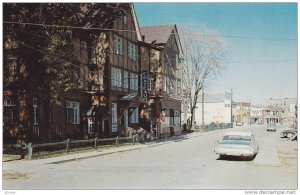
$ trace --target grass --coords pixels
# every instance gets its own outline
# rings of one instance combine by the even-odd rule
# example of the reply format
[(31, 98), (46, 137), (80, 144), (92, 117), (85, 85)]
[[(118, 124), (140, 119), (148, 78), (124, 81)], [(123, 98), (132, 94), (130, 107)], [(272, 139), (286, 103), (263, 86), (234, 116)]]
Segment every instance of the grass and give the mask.
[(60, 149), (51, 151), (47, 150), (43, 149), (45, 150), (35, 151), (35, 149), (34, 149), (32, 157), (32, 159), (43, 159), (53, 157), (63, 156), (68, 155), (77, 154), (81, 153), (90, 152), (97, 150), (106, 150), (114, 148), (123, 147), (123, 146), (132, 145), (132, 143), (121, 143), (117, 145), (102, 145), (95, 148), (92, 146), (85, 146), (73, 147), (73, 149), (71, 145), (69, 152), (67, 153), (65, 149)]

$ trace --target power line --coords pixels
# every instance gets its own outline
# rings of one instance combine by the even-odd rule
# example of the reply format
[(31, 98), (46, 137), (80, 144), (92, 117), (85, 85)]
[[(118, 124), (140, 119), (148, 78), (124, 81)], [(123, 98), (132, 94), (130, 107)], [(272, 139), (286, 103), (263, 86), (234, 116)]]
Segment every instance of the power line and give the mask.
[(298, 61), (295, 59), (278, 59), (276, 60), (270, 60), (254, 61), (221, 61), (221, 63), (266, 63), (275, 62), (279, 62), (294, 61)]
[[(142, 31), (132, 30), (125, 30), (109, 28), (101, 28), (91, 27), (77, 26), (73, 26), (50, 24), (33, 23), (27, 22), (17, 22), (7, 21), (3, 21), (3, 23), (10, 24), (20, 24), (25, 25), (40, 26), (47, 27), (66, 28), (74, 29), (93, 30), (107, 31), (124, 32), (133, 32), (131, 33), (137, 32), (142, 33)], [(297, 39), (289, 38), (284, 38), (264, 37), (254, 37), (244, 36), (226, 35), (222, 35), (222, 37), (231, 38), (250, 39), (261, 39), (268, 40), (287, 41), (294, 41)], [(199, 35), (201, 34), (199, 33), (172, 33), (172, 32), (169, 34), (186, 35)], [(218, 36), (218, 35), (203, 33), (200, 35), (208, 36)], [(162, 32), (155, 31), (150, 32), (153, 33), (160, 33)]]
[[(291, 59), (280, 59), (276, 60), (267, 60), (245, 61), (221, 61), (220, 63), (254, 63), (262, 63), (279, 62), (293, 61), (297, 61), (298, 60)], [(26, 34), (30, 35), (47, 39), (47, 40), (51, 40), (51, 38), (35, 34), (21, 30), (17, 30), (19, 31)], [(60, 41), (71, 45), (80, 46), (81, 46), (81, 44), (77, 44), (72, 42), (64, 41)], [(165, 53), (167, 57), (167, 61), (171, 64), (170, 60), (178, 60), (175, 58), (169, 58), (166, 52)], [(138, 55), (133, 55), (136, 56), (138, 58), (145, 59), (149, 60), (151, 58), (149, 57), (143, 57), (137, 54)], [(86, 46), (86, 47), (91, 49), (95, 49), (95, 47)], [(105, 53), (113, 54), (116, 54), (116, 53), (108, 51), (108, 52)], [(119, 55), (125, 55), (123, 54), (118, 54)]]

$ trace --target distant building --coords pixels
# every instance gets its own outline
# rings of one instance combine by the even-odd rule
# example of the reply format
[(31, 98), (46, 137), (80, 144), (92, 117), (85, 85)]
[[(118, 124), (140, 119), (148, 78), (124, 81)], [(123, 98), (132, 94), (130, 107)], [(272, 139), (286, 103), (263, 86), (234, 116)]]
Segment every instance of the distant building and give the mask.
[(280, 99), (269, 99), (265, 100), (265, 106), (269, 106), (278, 107), (282, 109), (283, 111), (282, 120), (282, 124), (289, 125), (287, 126), (292, 126), (296, 124), (297, 122), (297, 117), (296, 113), (297, 107), (297, 98), (282, 98)]
[[(224, 94), (205, 94), (204, 97), (204, 121), (205, 125), (212, 124), (210, 123), (221, 124), (231, 124), (232, 122), (232, 94), (230, 93), (225, 92)], [(200, 96), (198, 101), (196, 105), (195, 114), (195, 122), (198, 124), (202, 124), (202, 96)]]
[(261, 124), (262, 122), (263, 110), (263, 106), (259, 105), (251, 105), (250, 113), (251, 123), (252, 124)]
[(282, 108), (273, 106), (266, 106), (265, 108), (264, 106), (263, 113), (263, 122), (264, 124), (273, 123), (282, 124), (283, 122), (283, 116), (284, 110)]
[(234, 122), (237, 123), (246, 124), (250, 124), (250, 113), (251, 107), (249, 102), (234, 102), (233, 104), (234, 110), (233, 116), (234, 114)]

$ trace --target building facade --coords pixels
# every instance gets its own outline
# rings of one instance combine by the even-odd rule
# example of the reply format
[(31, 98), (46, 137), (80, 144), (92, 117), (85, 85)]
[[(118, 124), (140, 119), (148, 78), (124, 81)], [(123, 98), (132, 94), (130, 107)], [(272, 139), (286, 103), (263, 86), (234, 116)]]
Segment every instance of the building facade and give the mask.
[(204, 94), (204, 99), (203, 101), (201, 95), (196, 105), (195, 114), (195, 121), (198, 125), (202, 124), (202, 108), (204, 112), (204, 123), (205, 125), (216, 124), (232, 124), (233, 120), (232, 115), (232, 94), (230, 93), (225, 92), (224, 94)]
[(251, 104), (248, 102), (234, 102), (235, 112), (233, 113), (234, 117), (234, 121), (235, 123), (246, 124), (250, 124), (250, 118), (251, 108)]
[(282, 109), (284, 113), (283, 112), (282, 119), (282, 124), (289, 126), (295, 126), (297, 123), (297, 117), (295, 113), (297, 108), (297, 98), (283, 98), (279, 99), (266, 99), (265, 101), (265, 105), (268, 106), (278, 107)]
[[(148, 102), (145, 108), (148, 112), (149, 121), (150, 125), (150, 129), (156, 131), (159, 137), (164, 137), (170, 135), (176, 135), (181, 134), (181, 122), (180, 118), (181, 112), (181, 62), (180, 58), (182, 55), (182, 49), (176, 25), (165, 25), (161, 26), (141, 27), (142, 38), (143, 40), (140, 44), (141, 61), (142, 81), (141, 89), (142, 91), (142, 98)], [(148, 76), (150, 82), (146, 82)]]
[[(72, 57), (70, 69), (70, 79), (78, 84), (75, 89), (63, 94), (59, 104), (51, 102), (49, 98), (45, 98), (43, 93), (26, 83), (26, 80), (19, 77), (17, 81), (25, 83), (27, 88), (15, 90), (15, 83), (4, 86), (3, 106), (4, 116), (4, 139), (13, 142), (19, 139), (24, 141), (45, 142), (67, 139), (83, 139), (109, 137), (123, 135), (125, 130), (129, 127), (136, 129), (142, 127), (148, 131), (154, 132), (160, 137), (171, 135), (177, 135), (181, 133), (180, 121), (181, 93), (181, 72), (179, 58), (182, 54), (181, 47), (176, 25), (160, 26), (152, 32), (153, 27), (140, 29), (133, 4), (130, 5), (125, 15), (116, 19), (109, 30), (97, 31), (96, 36), (90, 36), (89, 32), (84, 29), (74, 29), (71, 34)], [(17, 57), (19, 52), (17, 44), (6, 41), (4, 51), (5, 61), (5, 67), (8, 71), (20, 61)], [(5, 74), (5, 78), (14, 81), (16, 73)], [(29, 71), (29, 75), (39, 74)], [(160, 31), (160, 37), (158, 35), (156, 30)], [(141, 33), (143, 31), (143, 40)]]
[(263, 108), (263, 123), (265, 124), (274, 123), (279, 124), (283, 124), (283, 120), (284, 110), (282, 108), (273, 106), (267, 106)]
[(262, 124), (263, 108), (262, 106), (258, 105), (251, 105), (250, 111), (251, 123), (252, 124)]

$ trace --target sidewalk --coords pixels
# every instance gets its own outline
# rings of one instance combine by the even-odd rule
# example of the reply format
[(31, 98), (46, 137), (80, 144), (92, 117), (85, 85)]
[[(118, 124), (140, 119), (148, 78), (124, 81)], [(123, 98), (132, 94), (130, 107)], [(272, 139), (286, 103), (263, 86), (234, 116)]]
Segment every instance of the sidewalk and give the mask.
[(176, 142), (183, 140), (192, 138), (200, 136), (207, 134), (216, 133), (222, 131), (231, 130), (229, 129), (220, 129), (222, 130), (217, 130), (205, 132), (201, 131), (197, 131), (190, 133), (182, 135), (175, 136), (162, 139), (151, 142), (141, 143), (137, 143), (134, 145), (127, 145), (125, 146), (102, 150), (100, 149), (88, 152), (72, 154), (67, 154), (62, 156), (46, 158), (45, 159), (29, 160), (24, 160), (26, 159), (11, 161), (3, 162), (3, 165), (11, 163), (15, 164), (19, 164), (22, 166), (21, 164), (26, 164), (29, 166), (35, 166), (39, 164), (57, 164), (79, 160), (105, 155), (121, 152), (124, 152), (149, 147), (159, 146), (164, 144), (168, 144)]

